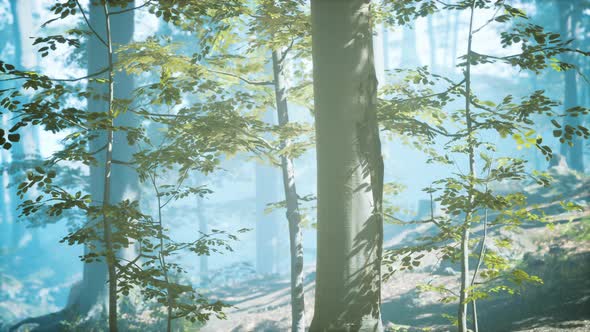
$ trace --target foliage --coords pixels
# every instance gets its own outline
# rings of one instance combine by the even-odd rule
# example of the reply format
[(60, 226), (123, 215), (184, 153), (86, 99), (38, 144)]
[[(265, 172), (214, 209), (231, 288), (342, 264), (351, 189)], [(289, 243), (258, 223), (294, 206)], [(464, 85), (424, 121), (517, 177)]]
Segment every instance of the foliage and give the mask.
[[(498, 102), (480, 100), (472, 90), (470, 67), (485, 64), (507, 64), (518, 70), (528, 70), (536, 74), (548, 68), (559, 70), (575, 70), (574, 65), (557, 60), (559, 54), (576, 53), (586, 57), (590, 53), (571, 47), (571, 40), (563, 40), (558, 34), (544, 31), (542, 27), (529, 22), (525, 12), (502, 1), (466, 0), (451, 4), (434, 1), (386, 1), (385, 6), (393, 13), (385, 19), (391, 23), (404, 24), (415, 18), (429, 15), (440, 10), (468, 10), (490, 9), (496, 13), (481, 26), (471, 28), (468, 43), (481, 30), (493, 23), (513, 23), (501, 35), (500, 47), (504, 48), (519, 45), (521, 53), (503, 56), (482, 54), (472, 50), (470, 46), (458, 65), (463, 71), (464, 79), (458, 82), (442, 76), (430, 73), (427, 66), (407, 71), (398, 70), (397, 74), (405, 74), (400, 83), (384, 88), (379, 111), (381, 123), (384, 129), (408, 138), (408, 143), (430, 155), (429, 162), (446, 164), (459, 170), (451, 176), (434, 181), (430, 187), (424, 189), (441, 207), (444, 213), (416, 222), (434, 224), (439, 231), (435, 234), (423, 236), (419, 244), (391, 250), (384, 254), (384, 262), (387, 266), (386, 279), (397, 271), (412, 270), (421, 265), (421, 259), (428, 253), (436, 253), (441, 259), (468, 264), (465, 254), (476, 263), (474, 275), (467, 285), (458, 292), (443, 285), (424, 285), (420, 290), (440, 292), (443, 302), (455, 302), (464, 294), (461, 305), (501, 292), (515, 293), (523, 282), (542, 283), (538, 277), (529, 275), (500, 253), (502, 248), (511, 246), (511, 239), (489, 233), (488, 228), (499, 234), (500, 229), (513, 230), (524, 223), (549, 222), (543, 208), (528, 203), (526, 191), (503, 192), (493, 189), (506, 182), (526, 182), (529, 178), (539, 185), (550, 186), (550, 179), (540, 172), (529, 174), (525, 171), (525, 161), (517, 158), (495, 156), (496, 148), (489, 137), (512, 138), (518, 149), (535, 147), (549, 160), (554, 154), (534, 127), (539, 116), (548, 117), (556, 128), (553, 134), (562, 143), (571, 144), (575, 136), (589, 138), (588, 129), (581, 125), (562, 127), (557, 120), (566, 117), (574, 117), (589, 113), (588, 109), (577, 106), (560, 113), (555, 110), (559, 103), (550, 99), (540, 90), (518, 100), (509, 94)], [(464, 109), (452, 110), (454, 102), (464, 100)], [(482, 234), (481, 241), (469, 238), (470, 234)], [(468, 174), (461, 172), (462, 166), (469, 168)], [(462, 273), (462, 280), (469, 277)], [(439, 86), (447, 86), (437, 92)]]
[[(253, 110), (261, 107), (247, 91), (228, 88), (226, 82), (218, 79), (204, 66), (216, 52), (215, 36), (229, 28), (224, 21), (242, 13), (245, 8), (241, 1), (220, 2), (216, 1), (149, 1), (135, 8), (127, 7), (131, 0), (108, 1), (108, 8), (120, 8), (109, 16), (144, 7), (165, 21), (175, 23), (182, 29), (190, 30), (197, 26), (195, 35), (202, 39), (191, 57), (175, 51), (175, 45), (156, 37), (117, 48), (117, 61), (112, 66), (79, 78), (52, 78), (41, 73), (17, 69), (14, 65), (2, 62), (0, 66), (4, 80), (16, 81), (20, 86), (2, 91), (2, 107), (19, 119), (8, 133), (1, 131), (2, 144), (6, 149), (19, 140), (19, 130), (28, 126), (38, 126), (51, 133), (66, 133), (62, 148), (45, 163), (29, 171), (24, 182), (18, 186), (23, 217), (45, 214), (51, 217), (59, 217), (71, 211), (77, 211), (89, 221), (75, 228), (61, 240), (70, 245), (84, 245), (91, 249), (80, 258), (85, 263), (105, 262), (116, 267), (117, 293), (127, 297), (133, 289), (140, 289), (145, 300), (154, 300), (168, 308), (168, 319), (185, 318), (192, 321), (205, 321), (213, 314), (221, 318), (226, 305), (219, 301), (210, 302), (189, 285), (176, 282), (172, 275), (186, 272), (173, 258), (183, 252), (205, 255), (231, 250), (230, 242), (237, 240), (236, 236), (217, 229), (190, 242), (177, 242), (170, 238), (161, 218), (155, 218), (143, 212), (138, 200), (100, 203), (101, 198), (91, 197), (87, 187), (70, 185), (56, 180), (64, 175), (59, 167), (73, 162), (89, 167), (102, 167), (110, 160), (99, 156), (108, 146), (89, 152), (87, 144), (101, 140), (106, 134), (119, 133), (128, 141), (115, 143), (133, 145), (141, 147), (129, 160), (111, 160), (117, 164), (132, 168), (142, 181), (153, 180), (159, 211), (170, 202), (192, 195), (204, 195), (211, 192), (207, 188), (181, 186), (191, 172), (210, 173), (218, 169), (221, 157), (242, 152), (262, 153), (272, 147), (261, 134), (274, 129), (258, 120)], [(44, 25), (76, 15), (86, 22), (85, 30), (72, 29), (63, 34), (36, 38), (35, 42), (42, 57), (50, 56), (60, 43), (73, 49), (81, 47), (88, 36), (105, 41), (88, 22), (84, 10), (76, 0), (68, 0), (55, 3), (51, 9), (55, 16)], [(106, 86), (119, 70), (134, 75), (150, 74), (157, 81), (136, 88), (134, 100), (113, 99), (104, 112), (89, 112), (83, 107), (72, 106), (72, 100), (99, 100), (107, 97), (85, 81), (97, 87)], [(156, 175), (176, 171), (176, 180), (172, 184), (156, 185)], [(137, 246), (137, 256), (131, 259), (120, 257), (110, 252)], [(161, 128), (162, 136), (158, 141), (146, 134), (145, 123)], [(133, 114), (134, 126), (117, 125), (116, 118), (123, 114)], [(22, 90), (32, 91), (34, 95), (26, 100)], [(113, 230), (110, 238), (105, 234), (106, 224)], [(190, 95), (198, 97), (190, 103), (186, 102)], [(283, 130), (282, 135), (286, 135), (294, 127)], [(165, 108), (166, 112), (159, 113), (152, 110)], [(33, 190), (36, 197), (26, 198)], [(206, 21), (207, 29), (201, 26)]]

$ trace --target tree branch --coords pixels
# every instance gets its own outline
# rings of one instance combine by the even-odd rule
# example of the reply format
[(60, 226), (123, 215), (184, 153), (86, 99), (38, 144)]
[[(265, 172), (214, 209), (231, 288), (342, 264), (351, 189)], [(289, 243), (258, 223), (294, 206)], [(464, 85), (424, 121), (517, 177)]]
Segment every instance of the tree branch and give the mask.
[(105, 47), (107, 44), (105, 40), (100, 36), (90, 23), (85, 13), (78, 0), (75, 0), (76, 3), (83, 17), (85, 22), (89, 28), (93, 33)]
[(254, 85), (258, 85), (269, 86), (274, 85), (274, 81), (252, 81), (235, 74), (211, 69), (206, 69), (209, 71), (215, 73), (232, 77), (236, 78), (248, 84)]
[[(77, 78), (50, 78), (46, 76), (42, 75), (39, 77), (43, 77), (47, 79), (47, 80), (59, 82), (73, 82), (82, 80), (98, 76), (110, 70), (110, 67), (108, 67), (95, 73), (89, 74), (85, 76)], [(3, 79), (0, 79), (0, 82), (5, 81), (9, 81), (23, 79), (28, 79), (33, 78), (29, 75), (25, 76), (21, 76)]]
[(118, 15), (121, 14), (131, 11), (139, 9), (148, 5), (153, 1), (151, 0), (149, 0), (147, 1), (141, 5), (135, 7), (123, 9), (119, 11), (117, 11), (109, 12), (108, 16)]

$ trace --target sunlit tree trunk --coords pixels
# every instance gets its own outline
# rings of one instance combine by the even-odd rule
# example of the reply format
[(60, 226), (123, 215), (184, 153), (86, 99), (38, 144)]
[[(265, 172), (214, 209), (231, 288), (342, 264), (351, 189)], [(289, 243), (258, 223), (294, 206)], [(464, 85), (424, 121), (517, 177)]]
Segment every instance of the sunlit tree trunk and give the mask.
[[(289, 157), (283, 155), (281, 158), (281, 166), (287, 210), (286, 213), (289, 229), (290, 248), (291, 286), (292, 332), (304, 332), (306, 323), (305, 318), (303, 266), (303, 237), (301, 225), (301, 216), (299, 211), (297, 189), (296, 191), (295, 172), (293, 162)], [(284, 54), (278, 51), (273, 51), (272, 56), (276, 106), (279, 126), (286, 126), (289, 122), (289, 118), (287, 100), (287, 93), (285, 73), (285, 59)], [(285, 140), (281, 142), (281, 148), (288, 146), (289, 142)]]
[(310, 331), (383, 331), (380, 308), (382, 240), (383, 236), (382, 211), (383, 166), (376, 114), (376, 93), (377, 83), (374, 70), (369, 0), (311, 0), (313, 69), (316, 123), (316, 138), (318, 181), (317, 259), (315, 309)]

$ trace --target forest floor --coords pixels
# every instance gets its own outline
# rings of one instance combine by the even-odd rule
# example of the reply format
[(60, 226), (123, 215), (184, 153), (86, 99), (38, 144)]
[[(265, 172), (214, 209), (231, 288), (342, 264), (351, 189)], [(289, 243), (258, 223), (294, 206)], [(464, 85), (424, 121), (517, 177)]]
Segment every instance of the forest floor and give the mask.
[[(540, 276), (544, 281), (543, 285), (521, 287), (519, 295), (498, 295), (494, 299), (478, 301), (480, 331), (530, 331), (543, 332), (566, 331), (590, 331), (590, 253), (590, 242), (572, 240), (572, 234), (577, 232), (580, 227), (588, 228), (587, 221), (557, 225), (553, 230), (547, 227), (526, 228), (514, 239), (516, 247), (512, 250), (520, 255), (516, 258), (530, 274)], [(442, 284), (451, 288), (458, 288), (458, 276), (452, 266), (438, 266), (436, 256), (427, 257), (420, 268), (411, 272), (401, 272), (382, 284), (382, 316), (386, 326), (392, 331), (451, 331), (448, 319), (442, 315), (454, 315), (457, 305), (440, 303), (440, 295), (432, 292), (419, 292), (416, 287), (424, 283)], [(290, 326), (290, 307), (289, 278), (260, 277), (244, 282), (215, 289), (214, 294), (232, 304), (233, 308), (227, 311), (227, 320), (212, 319), (202, 330), (206, 332), (229, 331), (288, 331)], [(313, 315), (314, 283), (314, 269), (308, 268), (305, 272), (305, 283), (306, 319), (308, 325)], [(415, 230), (411, 230), (385, 243), (390, 246), (394, 245)]]

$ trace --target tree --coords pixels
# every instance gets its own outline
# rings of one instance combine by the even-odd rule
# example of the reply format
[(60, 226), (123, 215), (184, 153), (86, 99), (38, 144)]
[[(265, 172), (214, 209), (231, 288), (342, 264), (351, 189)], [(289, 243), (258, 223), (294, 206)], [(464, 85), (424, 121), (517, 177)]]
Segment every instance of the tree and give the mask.
[[(467, 173), (455, 175), (435, 181), (431, 187), (423, 189), (441, 204), (445, 215), (436, 217), (433, 210), (430, 218), (417, 222), (435, 224), (441, 233), (424, 237), (421, 244), (392, 251), (385, 256), (388, 263), (399, 262), (399, 268), (411, 270), (420, 265), (420, 259), (436, 248), (441, 252), (442, 258), (460, 262), (461, 268), (459, 291), (455, 291), (444, 285), (424, 285), (421, 289), (443, 293), (445, 302), (459, 301), (456, 319), (460, 332), (468, 332), (468, 304), (472, 304), (475, 330), (478, 331), (475, 301), (498, 291), (515, 292), (510, 286), (496, 281), (503, 280), (518, 286), (525, 282), (542, 283), (538, 277), (529, 275), (511, 264), (495, 250), (490, 250), (486, 243), (489, 239), (488, 224), (511, 230), (525, 222), (547, 221), (543, 210), (527, 202), (527, 194), (523, 189), (508, 193), (493, 191), (493, 186), (505, 181), (523, 181), (528, 175), (525, 170), (526, 161), (510, 156), (493, 158), (486, 153), (498, 150), (483, 134), (514, 138), (518, 149), (536, 147), (550, 160), (552, 152), (534, 128), (534, 116), (547, 116), (558, 129), (552, 133), (563, 143), (570, 143), (575, 136), (586, 138), (590, 136), (588, 129), (580, 125), (563, 127), (555, 120), (563, 117), (572, 119), (590, 111), (584, 107), (574, 106), (560, 114), (553, 110), (559, 104), (545, 96), (543, 90), (538, 90), (516, 102), (512, 95), (507, 95), (498, 103), (479, 99), (473, 88), (474, 77), (472, 67), (482, 64), (509, 65), (519, 70), (528, 70), (536, 74), (550, 66), (559, 71), (573, 68), (570, 63), (554, 60), (555, 56), (572, 53), (586, 56), (590, 53), (568, 47), (569, 41), (561, 40), (559, 34), (548, 32), (541, 27), (530, 22), (523, 11), (503, 2), (470, 0), (455, 4), (442, 4), (442, 10), (466, 10), (469, 16), (466, 52), (458, 66), (463, 69), (464, 79), (459, 82), (429, 73), (424, 67), (411, 71), (400, 87), (388, 88), (391, 95), (398, 93), (406, 98), (395, 98), (381, 111), (389, 113), (382, 118), (384, 126), (419, 140), (417, 146), (431, 145), (439, 138), (447, 138), (445, 154), (422, 148), (431, 155), (430, 161), (453, 165), (459, 164), (449, 154), (462, 155)], [(493, 22), (513, 22), (514, 26), (501, 33), (501, 48), (520, 45), (521, 53), (503, 56), (478, 53), (472, 49), (473, 36)], [(439, 4), (431, 2), (423, 6), (408, 2), (391, 2), (393, 12), (404, 13), (396, 15), (399, 24), (407, 23), (408, 16), (425, 16), (437, 12)], [(495, 9), (495, 15), (477, 27), (474, 18), (475, 12), (482, 9)], [(470, 258), (476, 250), (472, 238), (479, 230), (482, 234), (475, 269), (470, 269)], [(457, 111), (441, 112), (454, 99), (458, 97), (465, 107)], [(549, 181), (543, 173), (535, 172), (531, 175), (538, 185), (549, 185)], [(450, 85), (446, 91), (435, 92), (428, 86), (435, 86), (442, 81)], [(425, 113), (437, 120), (426, 123), (417, 120)], [(510, 240), (500, 238), (496, 243), (497, 247), (510, 246)], [(581, 208), (574, 204), (563, 204), (567, 208), (576, 209)], [(394, 272), (394, 266), (389, 266), (386, 276)], [(483, 232), (476, 228), (476, 223), (482, 223)]]
[(318, 179), (317, 259), (315, 311), (310, 330), (315, 331), (335, 330), (383, 331), (380, 310), (381, 258), (383, 230), (382, 217), (383, 162), (376, 118), (376, 94), (377, 84), (373, 62), (372, 33), (369, 2), (360, 0), (335, 1), (323, 0), (313, 0), (311, 4), (313, 73)]
[[(39, 197), (21, 202), (22, 215), (27, 216), (42, 212), (51, 217), (58, 217), (68, 210), (79, 210), (89, 221), (70, 232), (61, 242), (84, 245), (85, 274), (81, 284), (73, 289), (67, 307), (57, 313), (26, 319), (13, 326), (12, 331), (27, 323), (39, 324), (38, 330), (58, 330), (82, 317), (85, 326), (98, 323), (91, 314), (99, 313), (105, 297), (104, 285), (108, 280), (109, 330), (117, 331), (117, 295), (127, 296), (132, 288), (140, 288), (146, 300), (157, 299), (168, 306), (168, 327), (171, 319), (183, 317), (193, 321), (205, 321), (213, 314), (221, 315), (224, 305), (217, 301), (210, 303), (189, 286), (179, 284), (168, 279), (167, 270), (183, 271), (177, 264), (166, 262), (163, 258), (156, 263), (153, 256), (145, 253), (154, 251), (154, 241), (160, 243), (159, 257), (181, 250), (187, 250), (199, 254), (208, 254), (215, 245), (228, 249), (222, 232), (187, 243), (175, 243), (163, 234), (161, 217), (157, 223), (139, 210), (136, 171), (141, 171), (145, 181), (149, 172), (154, 170), (180, 168), (179, 186), (189, 170), (209, 172), (216, 168), (221, 151), (235, 153), (242, 147), (249, 151), (262, 147), (257, 135), (262, 124), (233, 112), (233, 106), (240, 107), (241, 100), (222, 100), (208, 108), (208, 117), (194, 116), (195, 108), (182, 109), (180, 115), (154, 114), (131, 106), (130, 95), (133, 87), (121, 70), (133, 75), (161, 67), (159, 79), (148, 92), (136, 92), (152, 105), (165, 104), (172, 107), (182, 103), (181, 90), (177, 84), (184, 84), (182, 92), (192, 89), (199, 92), (213, 93), (219, 98), (218, 88), (210, 80), (197, 80), (201, 67), (198, 63), (207, 49), (196, 54), (194, 59), (170, 53), (168, 49), (150, 39), (143, 43), (124, 45), (131, 40), (133, 32), (133, 8), (128, 0), (91, 3), (89, 17), (84, 12), (77, 0), (69, 0), (50, 7), (55, 17), (50, 22), (80, 13), (87, 30), (71, 29), (64, 34), (36, 38), (41, 56), (47, 56), (61, 44), (73, 47), (81, 46), (80, 37), (89, 36), (89, 74), (80, 78), (51, 78), (40, 73), (18, 69), (12, 64), (0, 61), (0, 71), (9, 76), (1, 81), (22, 81), (22, 87), (37, 90), (35, 96), (26, 102), (19, 102), (20, 92), (16, 89), (3, 90), (2, 107), (18, 115), (19, 120), (8, 132), (18, 132), (39, 125), (52, 132), (71, 130), (64, 140), (64, 148), (53, 155), (43, 166), (27, 172), (27, 179), (19, 185), (17, 193), (21, 199), (35, 188), (40, 188)], [(198, 25), (211, 13), (221, 20), (234, 12), (231, 4), (208, 3), (208, 7), (183, 5), (183, 11), (178, 10), (178, 1), (149, 2), (151, 11), (165, 20)], [(55, 165), (64, 161), (76, 161), (91, 166), (91, 196), (82, 188), (72, 188), (59, 184)], [(151, 121), (158, 120), (169, 128), (167, 139), (171, 144), (155, 148), (141, 128), (134, 126), (136, 115)], [(69, 107), (64, 97), (89, 98), (88, 110)], [(140, 243), (139, 255), (126, 258), (123, 251)], [(180, 191), (163, 192), (175, 199), (184, 197), (195, 190)], [(139, 54), (144, 54), (146, 49), (154, 54), (147, 68)], [(151, 148), (141, 153), (129, 147), (142, 142)], [(180, 71), (189, 76), (171, 78), (170, 73)], [(88, 90), (74, 84), (89, 79)], [(136, 265), (139, 259), (144, 259), (145, 266)], [(187, 298), (194, 300), (190, 305), (182, 302)], [(9, 134), (7, 139), (14, 141), (14, 134)], [(232, 241), (236, 236), (227, 234), (227, 238)], [(122, 40), (114, 45), (118, 41), (113, 29)], [(85, 148), (91, 142), (90, 152)], [(231, 134), (222, 130), (228, 128)]]
[[(576, 5), (576, 1), (565, 2), (559, 0), (557, 4), (559, 16), (559, 32), (562, 38), (573, 40), (577, 38), (576, 34), (578, 17), (576, 13), (579, 9)], [(562, 144), (560, 150), (561, 154), (565, 156), (569, 167), (580, 172), (584, 172), (583, 141), (573, 136), (570, 145)], [(578, 101), (577, 72), (574, 69), (564, 70), (564, 97), (563, 106), (565, 111), (577, 105)], [(574, 128), (580, 125), (581, 121), (580, 117), (564, 117), (563, 127), (570, 127)], [(563, 61), (575, 65), (576, 63), (574, 56), (567, 53), (563, 55)]]
[[(289, 226), (289, 233), (291, 269), (291, 297), (292, 319), (292, 332), (305, 332), (305, 314), (303, 272), (303, 244), (302, 223), (295, 180), (295, 173), (293, 161), (289, 156), (283, 154), (281, 157), (281, 166), (286, 204), (286, 215)], [(279, 126), (287, 126), (289, 122), (289, 115), (288, 111), (285, 66), (286, 51), (281, 52), (274, 50), (272, 54), (273, 71), (275, 92), (276, 106)], [(289, 140), (282, 140), (280, 144), (281, 149), (287, 148), (289, 144)]]
[[(5, 189), (8, 194), (6, 208), (9, 210), (5, 220), (10, 226), (8, 233), (10, 237), (9, 247), (20, 254), (26, 252), (23, 250), (35, 250), (39, 240), (35, 229), (28, 229), (25, 222), (17, 217), (18, 198), (16, 194), (16, 184), (23, 175), (25, 169), (39, 162), (40, 157), (39, 152), (39, 145), (38, 128), (28, 128), (20, 133), (18, 140), (19, 144), (14, 144), (10, 150), (5, 154), (8, 183)], [(12, 35), (5, 40), (11, 40), (14, 51), (14, 63), (22, 68), (34, 69), (34, 58), (31, 54), (30, 46), (26, 42), (29, 36), (25, 35), (31, 32), (32, 24), (32, 20), (27, 10), (31, 10), (27, 4), (14, 1), (10, 1), (10, 11), (12, 15)], [(12, 124), (12, 120), (7, 121)]]

